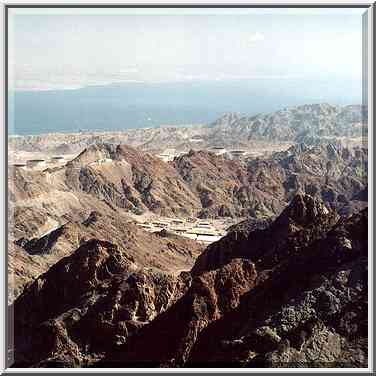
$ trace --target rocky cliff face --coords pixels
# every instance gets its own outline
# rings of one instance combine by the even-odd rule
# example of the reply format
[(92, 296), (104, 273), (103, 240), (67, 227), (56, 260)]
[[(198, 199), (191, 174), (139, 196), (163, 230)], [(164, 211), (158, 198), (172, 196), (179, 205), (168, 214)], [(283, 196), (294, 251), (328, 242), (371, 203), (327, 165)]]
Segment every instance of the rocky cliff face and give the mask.
[[(363, 367), (367, 365), (367, 293), (367, 225), (368, 217), (366, 209), (349, 217), (341, 217), (319, 199), (299, 193), (275, 220), (240, 224), (219, 242), (209, 247), (198, 259), (190, 272), (184, 272), (176, 276), (139, 266), (129, 252), (108, 242), (94, 239), (85, 241), (71, 255), (60, 260), (27, 288), (12, 306), (15, 322), (15, 359), (19, 365), (60, 366), (127, 366), (184, 366), (307, 367)], [(92, 217), (84, 224), (91, 227)]]
[[(237, 306), (242, 296), (256, 285), (258, 276), (254, 264), (248, 260), (235, 259), (221, 269), (205, 272), (200, 276), (194, 277), (189, 288), (182, 298), (168, 310), (155, 319), (151, 325), (145, 326), (138, 335), (104, 359), (100, 365), (118, 366), (128, 364), (135, 364), (149, 366), (175, 367), (184, 365), (190, 357), (192, 349), (203, 330)], [(160, 338), (158, 346), (151, 346), (151, 339)]]
[(324, 143), (319, 146), (310, 147), (304, 144), (296, 145), (283, 152), (275, 153), (270, 158), (255, 158), (243, 163), (205, 152), (191, 152), (174, 160), (173, 164), (185, 182), (200, 200), (202, 205), (201, 216), (219, 216), (250, 217), (254, 219), (268, 218), (279, 214), (291, 199), (298, 193), (306, 193), (324, 200), (330, 207), (335, 208), (342, 213), (351, 214), (353, 209), (358, 210), (366, 205), (366, 200), (359, 192), (366, 190), (367, 178), (366, 174), (368, 157), (366, 149), (360, 148), (350, 149), (339, 143)]
[(204, 362), (204, 357), (199, 353), (204, 348), (211, 349), (206, 352), (205, 362), (213, 362), (236, 363), (251, 367), (365, 367), (367, 363), (367, 316), (367, 212), (364, 211), (346, 220), (340, 220), (322, 239), (318, 239), (301, 252), (278, 263), (268, 272), (268, 280), (248, 294), (236, 310), (203, 333), (191, 357), (191, 362)]
[(225, 237), (209, 246), (204, 253), (199, 256), (192, 270), (192, 274), (198, 274), (204, 270), (216, 269), (227, 263), (233, 258), (249, 258), (264, 269), (269, 269), (282, 260), (298, 254), (312, 242), (325, 235), (339, 219), (338, 214), (333, 211), (329, 211), (323, 203), (310, 196), (300, 194), (295, 197), (287, 208), (270, 225), (264, 224), (251, 230), (240, 228), (236, 228)]

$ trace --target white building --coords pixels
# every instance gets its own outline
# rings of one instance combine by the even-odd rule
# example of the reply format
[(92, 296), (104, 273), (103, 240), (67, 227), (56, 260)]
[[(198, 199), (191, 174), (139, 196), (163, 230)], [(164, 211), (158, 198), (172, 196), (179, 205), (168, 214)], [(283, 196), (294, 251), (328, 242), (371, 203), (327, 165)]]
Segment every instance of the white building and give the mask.
[(203, 142), (203, 139), (201, 138), (191, 138), (189, 141), (193, 143)]
[(105, 158), (97, 160), (98, 165), (99, 164), (103, 164), (112, 162), (112, 159), (108, 158)]
[(46, 161), (41, 159), (35, 159), (33, 160), (28, 160), (26, 163), (27, 167), (30, 168), (41, 168), (46, 166)]
[(14, 166), (13, 167), (17, 169), (27, 170), (25, 169), (27, 168), (26, 164), (20, 163), (16, 163), (12, 165)]
[(233, 150), (229, 152), (232, 158), (236, 159), (240, 159), (244, 157), (245, 155), (246, 157), (247, 152), (244, 150)]
[(211, 148), (211, 151), (217, 155), (221, 155), (226, 153), (227, 151), (224, 147), (219, 146)]
[(173, 161), (174, 157), (174, 155), (164, 154), (158, 154), (157, 157), (165, 162)]
[(205, 243), (212, 243), (221, 239), (221, 236), (203, 235), (198, 235), (196, 239), (197, 241)]

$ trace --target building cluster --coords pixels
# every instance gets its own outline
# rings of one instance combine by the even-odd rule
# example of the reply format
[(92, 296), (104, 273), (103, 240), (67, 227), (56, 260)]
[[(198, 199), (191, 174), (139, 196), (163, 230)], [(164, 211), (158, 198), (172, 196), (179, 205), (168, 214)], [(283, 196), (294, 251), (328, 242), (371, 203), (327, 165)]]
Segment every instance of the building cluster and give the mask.
[(198, 241), (207, 244), (211, 243), (218, 240), (226, 234), (225, 228), (220, 228), (212, 221), (207, 221), (195, 219), (162, 218), (164, 219), (152, 220), (136, 224), (145, 230), (151, 232), (159, 232), (163, 230), (166, 230), (172, 233)]
[(229, 150), (224, 147), (220, 146), (216, 146), (211, 148), (210, 147), (209, 151), (217, 155), (223, 155), (230, 159), (235, 159), (240, 160), (247, 156), (249, 153), (248, 151), (241, 149)]
[(110, 158), (102, 158), (90, 163), (89, 165), (100, 165), (108, 163), (111, 163), (113, 160)]
[[(213, 153), (219, 156), (219, 155), (223, 155), (230, 159), (235, 159), (240, 160), (248, 156), (249, 152), (241, 149), (229, 150), (224, 147), (220, 146), (215, 146), (209, 149), (208, 150), (208, 151)], [(162, 153), (155, 155), (159, 158), (165, 162), (173, 161), (174, 159), (175, 158), (182, 155), (187, 154), (187, 152), (178, 152), (174, 149), (170, 148), (172, 149), (167, 149), (162, 152)]]
[(155, 155), (159, 158), (165, 162), (173, 161), (175, 157), (178, 157), (184, 154), (187, 154), (184, 152), (177, 152), (176, 149), (171, 148), (169, 149), (165, 149), (162, 153)]
[(14, 168), (26, 170), (27, 169), (32, 169), (30, 170), (39, 169), (43, 169), (50, 166), (57, 166), (61, 165), (65, 162), (65, 158), (61, 156), (55, 156), (49, 159), (32, 159), (28, 160), (24, 163), (14, 163), (13, 166)]

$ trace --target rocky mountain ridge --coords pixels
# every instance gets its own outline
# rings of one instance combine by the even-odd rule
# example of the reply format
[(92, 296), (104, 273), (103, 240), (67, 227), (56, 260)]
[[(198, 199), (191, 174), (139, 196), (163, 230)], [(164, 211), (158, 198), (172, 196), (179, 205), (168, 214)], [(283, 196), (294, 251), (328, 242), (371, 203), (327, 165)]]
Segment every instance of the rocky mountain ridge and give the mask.
[(219, 138), (221, 132), (228, 137), (236, 139), (240, 139), (244, 138), (248, 140), (287, 141), (301, 142), (314, 137), (366, 137), (366, 132), (365, 120), (367, 115), (365, 110), (359, 105), (340, 106), (323, 103), (323, 104), (304, 105), (286, 108), (269, 114), (260, 114), (253, 116), (244, 116), (234, 113), (229, 113), (218, 119), (208, 126), (214, 131), (216, 131)]

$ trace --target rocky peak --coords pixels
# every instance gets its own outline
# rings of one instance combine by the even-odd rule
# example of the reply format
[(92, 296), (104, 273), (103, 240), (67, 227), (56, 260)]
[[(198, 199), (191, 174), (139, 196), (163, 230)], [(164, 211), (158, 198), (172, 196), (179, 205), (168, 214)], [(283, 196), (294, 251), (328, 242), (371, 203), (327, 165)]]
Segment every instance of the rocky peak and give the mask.
[(75, 158), (69, 163), (74, 165), (79, 164), (85, 164), (97, 161), (103, 159), (113, 159), (116, 152), (116, 145), (108, 143), (93, 143), (86, 148)]
[(225, 264), (230, 260), (238, 257), (250, 259), (258, 266), (264, 268), (272, 268), (279, 262), (299, 253), (302, 248), (307, 247), (318, 238), (322, 236), (336, 224), (339, 218), (335, 211), (327, 209), (321, 200), (305, 194), (297, 194), (286, 209), (269, 225), (268, 221), (258, 222), (250, 229), (246, 226), (237, 226), (224, 237), (217, 242), (210, 245), (197, 259), (192, 269), (192, 274), (199, 274), (207, 270), (211, 270)]
[(314, 198), (308, 194), (298, 193), (290, 203), (288, 207), (283, 211), (277, 220), (277, 226), (281, 223), (288, 222), (292, 222), (298, 225), (303, 226), (313, 224), (325, 219), (325, 218), (329, 213), (328, 209), (320, 199)]
[(133, 161), (144, 157), (139, 151), (132, 147), (126, 144), (116, 144), (107, 142), (105, 143), (95, 143), (91, 144), (87, 147), (74, 159), (70, 162), (68, 162), (68, 165), (81, 165), (108, 159), (111, 160), (121, 160), (123, 159)]
[(88, 226), (97, 222), (100, 217), (101, 219), (102, 215), (102, 214), (97, 211), (91, 211), (87, 219), (83, 222), (83, 225)]
[[(192, 157), (196, 154), (195, 150), (191, 149), (190, 149), (188, 153), (185, 155), (190, 158), (191, 157)], [(184, 158), (184, 155), (181, 157)]]
[(219, 119), (218, 119), (213, 123), (210, 125), (211, 127), (226, 126), (231, 126), (237, 123), (241, 117), (239, 113), (231, 112), (223, 114)]

